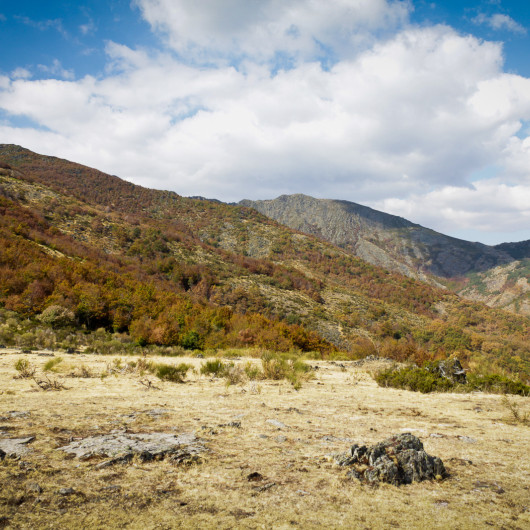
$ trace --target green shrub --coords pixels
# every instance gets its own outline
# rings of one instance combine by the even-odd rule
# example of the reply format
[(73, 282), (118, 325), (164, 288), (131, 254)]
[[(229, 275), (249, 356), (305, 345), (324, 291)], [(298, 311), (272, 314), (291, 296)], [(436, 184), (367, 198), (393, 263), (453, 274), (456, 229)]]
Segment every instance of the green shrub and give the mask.
[(285, 379), (289, 381), (297, 391), (301, 388), (303, 382), (312, 378), (313, 374), (310, 366), (303, 361), (298, 359), (294, 360), (285, 359), (276, 354), (269, 352), (265, 352), (261, 357), (263, 370), (262, 375), (262, 379), (280, 380)]
[(199, 335), (196, 331), (189, 331), (181, 338), (180, 345), (184, 348), (189, 350), (202, 349), (202, 341)]
[(18, 378), (32, 378), (36, 372), (36, 368), (25, 358), (20, 358), (13, 364), (18, 373)]
[(467, 374), (467, 383), (457, 383), (437, 373), (436, 369), (437, 363), (427, 363), (424, 367), (408, 366), (394, 367), (383, 370), (375, 374), (374, 378), (380, 386), (398, 388), (425, 393), (450, 391), (461, 392), (481, 391), (493, 393), (507, 394), (530, 395), (530, 387), (519, 381), (515, 381), (499, 374)]
[(260, 380), (264, 378), (262, 370), (256, 365), (249, 362), (247, 362), (244, 368), (244, 371), (249, 380), (253, 381)]
[(56, 357), (46, 362), (43, 368), (44, 371), (53, 371), (55, 367), (63, 361), (62, 357)]
[(214, 360), (209, 360), (202, 364), (200, 368), (200, 373), (203, 375), (213, 375), (217, 377), (221, 377), (225, 375), (225, 374), (229, 368), (235, 365), (232, 363), (224, 364), (221, 360), (217, 359), (212, 359)]
[(525, 384), (520, 381), (516, 381), (504, 376), (497, 374), (468, 374), (467, 380), (470, 390), (480, 390), (486, 392), (504, 394), (512, 394), (526, 396), (530, 396), (530, 386)]
[(148, 367), (149, 371), (158, 377), (159, 379), (167, 381), (181, 383), (185, 380), (187, 373), (192, 367), (191, 365), (185, 363), (181, 363), (177, 366), (161, 363), (149, 363)]

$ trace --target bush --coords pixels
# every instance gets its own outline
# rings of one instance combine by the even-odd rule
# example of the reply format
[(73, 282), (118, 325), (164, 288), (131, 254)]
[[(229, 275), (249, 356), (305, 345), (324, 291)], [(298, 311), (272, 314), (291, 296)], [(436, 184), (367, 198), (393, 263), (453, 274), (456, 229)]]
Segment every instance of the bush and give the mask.
[(226, 364), (217, 358), (213, 360), (209, 360), (202, 364), (200, 368), (200, 373), (203, 375), (212, 375), (218, 377), (224, 376), (229, 368), (235, 365), (232, 363)]
[(37, 318), (44, 324), (50, 325), (55, 328), (71, 326), (71, 325), (75, 324), (75, 317), (74, 313), (70, 310), (61, 306), (57, 305), (51, 305), (42, 312)]
[(301, 388), (303, 382), (312, 378), (313, 374), (310, 366), (301, 360), (288, 360), (270, 352), (266, 352), (262, 355), (263, 379), (281, 380), (284, 379), (288, 380), (297, 391)]
[(54, 371), (54, 368), (63, 361), (62, 357), (56, 357), (46, 362), (43, 368), (44, 371)]
[(424, 393), (446, 391), (453, 389), (454, 383), (448, 379), (438, 374), (434, 373), (427, 368), (420, 368), (413, 366), (406, 366), (408, 367), (392, 368), (384, 370), (376, 374), (375, 379), (379, 385), (385, 387), (402, 388), (413, 391), (418, 391)]
[(526, 396), (530, 396), (530, 386), (525, 384), (520, 381), (516, 381), (504, 376), (497, 374), (469, 374), (467, 379), (471, 390), (479, 390), (492, 393), (505, 394), (510, 394)]
[(159, 379), (172, 382), (183, 383), (186, 377), (187, 373), (192, 367), (190, 364), (182, 363), (176, 366), (167, 364), (159, 363), (161, 364), (150, 363), (148, 367), (149, 371), (158, 377)]
[(467, 374), (467, 383), (456, 383), (447, 378), (440, 375), (435, 369), (437, 363), (429, 363), (420, 368), (415, 366), (393, 367), (383, 370), (375, 374), (374, 378), (380, 386), (398, 388), (425, 393), (451, 391), (462, 392), (481, 391), (493, 393), (507, 394), (530, 395), (530, 387), (519, 381), (515, 381), (498, 374)]
[(36, 368), (25, 358), (20, 358), (15, 362), (14, 366), (18, 373), (17, 378), (32, 378), (36, 372)]
[(189, 350), (202, 349), (202, 343), (201, 339), (199, 335), (196, 331), (189, 331), (181, 338), (180, 345), (184, 348)]

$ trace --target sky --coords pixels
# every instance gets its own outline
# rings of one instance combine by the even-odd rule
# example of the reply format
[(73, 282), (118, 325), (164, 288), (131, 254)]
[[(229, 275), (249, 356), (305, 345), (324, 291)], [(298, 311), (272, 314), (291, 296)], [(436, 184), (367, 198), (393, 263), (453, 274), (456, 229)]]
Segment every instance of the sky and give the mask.
[(79, 162), (148, 187), (173, 190), (184, 196), (201, 196), (233, 202), (243, 199), (269, 199), (293, 193), (358, 202), (453, 236), (489, 244), (530, 239), (530, 3), (526, 0), (325, 0), (104, 0), (82, 1), (0, 0), (0, 143), (14, 143), (37, 152)]

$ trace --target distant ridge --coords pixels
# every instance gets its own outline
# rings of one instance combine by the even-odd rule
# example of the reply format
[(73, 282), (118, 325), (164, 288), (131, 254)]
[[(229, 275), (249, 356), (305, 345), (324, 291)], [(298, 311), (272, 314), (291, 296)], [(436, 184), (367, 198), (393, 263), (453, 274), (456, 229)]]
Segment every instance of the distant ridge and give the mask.
[(283, 195), (274, 200), (254, 201), (244, 200), (239, 203), (244, 206), (251, 207), (283, 224), (295, 229), (318, 236), (350, 251), (355, 255), (372, 263), (418, 278), (426, 280), (429, 274), (445, 279), (459, 277), (467, 273), (483, 271), (511, 262), (516, 258), (504, 246), (493, 247), (476, 242), (470, 242), (447, 236), (409, 221), (403, 218), (375, 210), (365, 206), (344, 200), (318, 199), (301, 194)]

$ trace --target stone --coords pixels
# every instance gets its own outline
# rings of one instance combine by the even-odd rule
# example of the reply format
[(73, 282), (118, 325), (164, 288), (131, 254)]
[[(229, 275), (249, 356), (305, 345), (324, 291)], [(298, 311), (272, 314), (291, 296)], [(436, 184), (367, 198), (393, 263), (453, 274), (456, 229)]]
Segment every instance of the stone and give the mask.
[(461, 435), (457, 437), (459, 438), (458, 439), (466, 443), (472, 444), (477, 443), (477, 440), (473, 438), (466, 436)]
[(285, 424), (277, 420), (273, 419), (267, 419), (266, 422), (267, 423), (276, 427), (279, 429), (286, 429), (287, 427)]
[(334, 455), (335, 462), (340, 466), (350, 468), (347, 475), (366, 483), (373, 484), (384, 482), (394, 485), (408, 484), (425, 480), (440, 479), (447, 475), (443, 463), (439, 458), (428, 455), (424, 450), (422, 442), (415, 436), (408, 432), (392, 437), (372, 446), (360, 446), (356, 444), (351, 447), (350, 452)]
[(39, 494), (43, 491), (41, 487), (38, 483), (30, 483), (26, 486), (26, 490), (29, 492)]
[(24, 438), (8, 438), (0, 439), (0, 451), (4, 453), (6, 456), (13, 457), (19, 457), (27, 454), (32, 451), (32, 450), (26, 446), (36, 438), (31, 436)]
[(58, 494), (63, 496), (67, 496), (71, 495), (75, 493), (75, 491), (73, 488), (69, 487), (67, 488), (62, 488), (58, 490)]
[(460, 362), (457, 358), (440, 361), (434, 368), (433, 366), (432, 370), (437, 372), (440, 375), (456, 383), (467, 384), (467, 379), (466, 374)]
[(278, 443), (282, 443), (286, 442), (287, 438), (286, 436), (282, 435), (278, 435), (276, 438), (276, 442)]
[(139, 434), (120, 432), (90, 437), (69, 444), (58, 449), (82, 460), (86, 460), (95, 457), (106, 457), (110, 459), (95, 466), (99, 469), (119, 463), (129, 462), (134, 456), (138, 456), (142, 461), (160, 460), (166, 457), (177, 463), (198, 461), (198, 454), (206, 450), (202, 442), (192, 433), (185, 433), (178, 435), (163, 433), (143, 433)]

